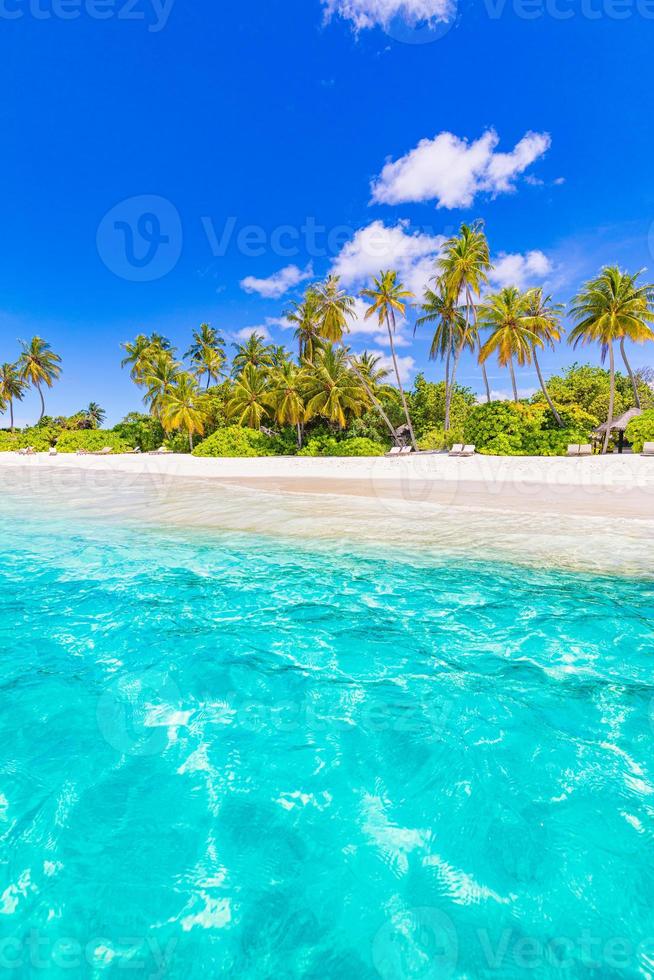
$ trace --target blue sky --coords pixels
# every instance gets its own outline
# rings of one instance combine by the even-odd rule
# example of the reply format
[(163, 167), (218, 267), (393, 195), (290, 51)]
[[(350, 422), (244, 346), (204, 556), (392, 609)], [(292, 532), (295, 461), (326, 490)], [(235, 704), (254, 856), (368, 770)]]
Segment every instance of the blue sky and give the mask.
[[(546, 283), (562, 301), (604, 262), (618, 262), (632, 268), (653, 265), (654, 186), (651, 176), (654, 89), (648, 68), (654, 37), (654, 4), (649, 0), (459, 0), (350, 0), (243, 0), (238, 4), (176, 0), (0, 0), (0, 69), (5, 96), (0, 107), (1, 261), (0, 360), (15, 358), (18, 338), (44, 335), (64, 358), (64, 376), (47, 398), (49, 413), (69, 413), (95, 399), (107, 408), (111, 422), (139, 406), (140, 396), (120, 367), (120, 341), (157, 329), (182, 347), (200, 321), (209, 321), (231, 339), (261, 324), (277, 342), (293, 342), (278, 320), (311, 276), (339, 270), (354, 292), (371, 269), (394, 264), (415, 288), (428, 274), (440, 241), (463, 221), (483, 217), (497, 266), (496, 282)], [(410, 325), (400, 339), (404, 373), (440, 377), (441, 367), (427, 362), (428, 334), (413, 339)], [(379, 337), (356, 331), (352, 346), (387, 351)], [(479, 388), (478, 370), (471, 360), (462, 365), (461, 381)], [(36, 399), (30, 396), (16, 412), (23, 422), (38, 416)], [(575, 358), (566, 348), (544, 361), (548, 371)], [(491, 369), (493, 389), (506, 392), (508, 378)], [(635, 364), (653, 363), (650, 350), (634, 350)], [(519, 378), (525, 391), (536, 382), (527, 370)]]

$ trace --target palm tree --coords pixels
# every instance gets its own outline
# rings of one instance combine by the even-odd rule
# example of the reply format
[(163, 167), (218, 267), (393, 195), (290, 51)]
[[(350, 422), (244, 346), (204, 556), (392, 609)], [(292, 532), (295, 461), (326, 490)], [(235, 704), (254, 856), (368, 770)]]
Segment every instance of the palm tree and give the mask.
[(168, 351), (160, 351), (151, 362), (147, 362), (142, 380), (147, 389), (144, 399), (145, 404), (149, 406), (150, 412), (155, 418), (160, 418), (165, 399), (178, 379), (180, 364), (174, 360)]
[(366, 350), (362, 354), (355, 358), (356, 364), (361, 374), (373, 391), (381, 387), (388, 387), (382, 384), (389, 374), (388, 370), (380, 366), (381, 359), (380, 355), (371, 354)]
[(395, 373), (413, 448), (417, 450), (417, 444), (400, 375), (395, 346), (394, 338), (396, 327), (396, 313), (403, 317), (406, 309), (406, 300), (412, 298), (414, 294), (404, 288), (402, 283), (398, 282), (397, 271), (381, 271), (379, 278), (373, 277), (373, 287), (362, 290), (361, 295), (372, 302), (364, 317), (367, 319), (376, 314), (380, 327), (385, 324), (387, 328)]
[(273, 409), (277, 422), (281, 425), (295, 425), (297, 433), (298, 448), (302, 448), (302, 430), (305, 414), (305, 408), (303, 394), (304, 375), (301, 369), (291, 362), (287, 361), (270, 374), (268, 391), (264, 395), (265, 402)]
[(98, 403), (91, 402), (83, 413), (90, 424), (92, 428), (100, 428), (106, 417), (106, 413), (104, 409), (102, 409)]
[(484, 363), (492, 353), (496, 353), (500, 366), (509, 368), (515, 402), (519, 401), (514, 366), (514, 357), (520, 366), (530, 363), (534, 345), (542, 346), (542, 342), (538, 335), (530, 328), (526, 315), (527, 310), (525, 296), (515, 287), (506, 287), (496, 294), (489, 294), (479, 309), (479, 327), (490, 331), (490, 335), (479, 351), (480, 363)]
[(637, 285), (640, 272), (634, 275), (622, 272), (617, 266), (603, 268), (596, 278), (586, 283), (578, 295), (573, 298), (570, 313), (576, 323), (569, 337), (569, 342), (575, 346), (592, 342), (599, 343), (603, 354), (608, 353), (610, 373), (610, 391), (608, 415), (602, 453), (607, 452), (610, 437), (615, 399), (615, 368), (614, 343), (625, 338), (638, 341), (646, 339), (654, 339), (654, 333), (648, 324), (654, 320), (652, 308), (652, 285)]
[(318, 350), (322, 348), (321, 331), (321, 321), (319, 313), (319, 296), (315, 287), (311, 287), (305, 291), (303, 299), (299, 302), (292, 302), (291, 307), (284, 312), (284, 316), (290, 323), (295, 325), (294, 336), (298, 344), (298, 354), (299, 362), (312, 362)]
[(206, 386), (208, 390), (212, 379), (217, 381), (221, 375), (224, 363), (226, 359), (224, 339), (220, 336), (216, 330), (206, 323), (202, 323), (199, 329), (193, 332), (193, 341), (184, 356), (189, 359), (194, 366), (199, 378), (206, 374), (207, 378)]
[(13, 404), (14, 400), (22, 400), (27, 386), (21, 376), (17, 365), (8, 363), (5, 363), (0, 366), (0, 402), (4, 406), (8, 403), (10, 412), (10, 428), (12, 433), (14, 430), (14, 419)]
[(306, 420), (319, 415), (342, 428), (346, 425), (348, 415), (357, 417), (361, 415), (367, 405), (366, 390), (353, 370), (349, 367), (347, 354), (330, 346), (318, 354), (314, 363), (304, 374), (304, 395), (306, 403)]
[(431, 360), (441, 359), (445, 361), (445, 390), (447, 404), (450, 386), (450, 371), (452, 355), (462, 337), (464, 338), (464, 344), (474, 348), (474, 342), (471, 335), (465, 340), (466, 324), (464, 315), (441, 278), (436, 277), (437, 290), (426, 288), (422, 305), (423, 316), (417, 318), (414, 330), (414, 337), (417, 327), (427, 323), (436, 323), (429, 354)]
[(242, 373), (246, 367), (269, 369), (273, 364), (273, 351), (271, 346), (265, 343), (264, 335), (255, 331), (250, 336), (245, 344), (234, 344), (236, 352), (232, 362), (232, 375), (235, 377)]
[(316, 296), (316, 316), (319, 326), (320, 337), (327, 342), (339, 344), (344, 357), (364, 388), (372, 404), (384, 421), (394, 442), (397, 441), (395, 429), (383, 407), (357, 366), (357, 361), (343, 341), (343, 335), (349, 331), (349, 319), (355, 316), (355, 299), (340, 287), (340, 276), (329, 275), (326, 280), (311, 287)]
[(51, 345), (36, 335), (29, 343), (20, 341), (23, 349), (18, 362), (21, 379), (26, 383), (34, 385), (39, 393), (41, 404), (40, 422), (45, 413), (45, 405), (42, 388), (44, 384), (50, 389), (54, 382), (61, 374), (61, 357), (52, 351)]
[(193, 451), (193, 438), (194, 434), (202, 435), (204, 431), (204, 415), (198, 407), (198, 397), (199, 391), (197, 382), (193, 375), (187, 372), (181, 372), (177, 376), (175, 381), (163, 397), (161, 412), (161, 421), (164, 428), (167, 432), (176, 430), (184, 432), (188, 435), (190, 450)]
[(554, 350), (556, 343), (560, 341), (562, 334), (561, 320), (563, 315), (563, 306), (559, 304), (554, 304), (550, 295), (544, 296), (542, 287), (529, 289), (525, 295), (525, 315), (529, 328), (541, 341), (540, 345), (532, 343), (532, 355), (540, 386), (550, 409), (560, 427), (565, 426), (550, 396), (542, 375), (537, 354), (537, 346), (547, 346)]
[[(457, 304), (464, 300), (466, 329), (454, 346), (452, 370), (449, 390), (446, 394), (445, 419), (445, 429), (449, 430), (451, 398), (460, 356), (469, 339), (470, 319), (472, 314), (473, 328), (476, 328), (477, 312), (475, 302), (475, 297), (479, 298), (481, 289), (488, 281), (488, 272), (491, 268), (489, 248), (482, 222), (477, 221), (471, 226), (462, 224), (459, 235), (451, 238), (444, 243), (441, 257), (438, 261), (438, 267), (444, 284), (453, 301)], [(491, 401), (490, 389), (484, 364), (482, 363), (482, 373), (488, 402)], [(480, 350), (478, 334), (475, 342)]]
[(251, 363), (247, 363), (243, 371), (236, 379), (227, 409), (230, 416), (237, 416), (239, 424), (260, 430), (262, 420), (266, 416), (268, 407), (268, 387), (266, 374), (262, 368), (256, 366)]

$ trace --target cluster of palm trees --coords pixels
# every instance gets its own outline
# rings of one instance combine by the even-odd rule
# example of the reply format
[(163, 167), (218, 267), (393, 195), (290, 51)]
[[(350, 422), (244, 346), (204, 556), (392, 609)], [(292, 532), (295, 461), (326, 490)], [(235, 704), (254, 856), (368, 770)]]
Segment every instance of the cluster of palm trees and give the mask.
[(45, 413), (44, 387), (51, 388), (61, 373), (61, 357), (53, 351), (50, 345), (40, 337), (35, 336), (29, 342), (21, 341), (21, 352), (17, 361), (13, 363), (7, 362), (0, 364), (0, 413), (4, 413), (8, 407), (10, 415), (10, 429), (14, 432), (14, 403), (23, 399), (29, 387), (33, 386), (39, 393), (41, 404), (40, 422)]
[(386, 373), (378, 364), (379, 359), (366, 354), (356, 358), (342, 342), (353, 312), (354, 299), (341, 290), (336, 277), (330, 277), (323, 283), (316, 284), (289, 313), (289, 320), (297, 324), (295, 334), (299, 347), (299, 358), (296, 364), (284, 347), (266, 343), (263, 334), (253, 332), (245, 343), (235, 345), (235, 352), (228, 372), (224, 338), (207, 323), (193, 333), (193, 342), (184, 355), (188, 366), (178, 359), (169, 341), (160, 335), (140, 335), (133, 341), (122, 345), (126, 353), (121, 365), (129, 366), (132, 379), (145, 390), (144, 401), (167, 433), (182, 432), (187, 436), (192, 450), (194, 437), (204, 434), (207, 408), (200, 383), (205, 379), (205, 392), (213, 382), (231, 374), (231, 385), (226, 412), (236, 423), (259, 429), (268, 422), (295, 427), (299, 447), (302, 443), (305, 424), (320, 417), (341, 428), (376, 404), (386, 419), (390, 432), (394, 429), (379, 401)]
[[(522, 367), (533, 363), (544, 395), (559, 425), (563, 422), (547, 390), (538, 360), (538, 351), (555, 345), (562, 338), (564, 309), (539, 287), (521, 291), (516, 286), (508, 286), (497, 292), (485, 292), (492, 266), (488, 244), (481, 221), (471, 225), (462, 225), (459, 233), (444, 244), (433, 281), (435, 286), (426, 290), (416, 327), (428, 323), (435, 324), (429, 357), (444, 360), (446, 389), (445, 430), (450, 429), (450, 408), (460, 356), (465, 349), (475, 352), (482, 371), (487, 401), (492, 400), (485, 367), (490, 356), (495, 355), (501, 367), (509, 369), (514, 399), (519, 401), (514, 365)], [(608, 448), (615, 396), (615, 364), (614, 347), (617, 343), (632, 384), (635, 406), (640, 407), (638, 385), (626, 355), (625, 340), (640, 343), (654, 339), (654, 286), (638, 282), (642, 273), (630, 274), (610, 265), (584, 285), (571, 302), (568, 312), (574, 324), (568, 339), (572, 345), (591, 343), (599, 344), (603, 362), (608, 354), (610, 374), (610, 401), (604, 451)]]

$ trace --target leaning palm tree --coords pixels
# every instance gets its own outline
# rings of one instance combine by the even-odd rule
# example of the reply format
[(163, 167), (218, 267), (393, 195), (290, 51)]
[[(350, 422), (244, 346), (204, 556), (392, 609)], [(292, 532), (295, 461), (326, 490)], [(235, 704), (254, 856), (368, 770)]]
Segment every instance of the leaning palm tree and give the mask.
[(396, 271), (381, 271), (379, 278), (373, 277), (373, 286), (362, 290), (360, 295), (369, 300), (371, 304), (365, 314), (366, 320), (376, 314), (380, 327), (386, 325), (397, 383), (408, 427), (413, 448), (417, 450), (417, 444), (401, 379), (395, 347), (396, 315), (405, 316), (406, 301), (413, 297), (413, 293), (405, 289), (398, 280)]
[(0, 366), (0, 402), (9, 406), (10, 416), (10, 428), (12, 433), (14, 430), (14, 417), (13, 404), (15, 400), (22, 400), (27, 386), (26, 382), (23, 379), (16, 364), (5, 363)]
[(180, 372), (180, 364), (174, 360), (168, 351), (160, 351), (152, 362), (147, 363), (142, 381), (147, 390), (143, 400), (154, 417), (160, 419), (165, 399), (178, 379)]
[(317, 416), (321, 416), (342, 429), (346, 426), (348, 417), (359, 417), (368, 405), (367, 393), (359, 378), (349, 365), (347, 353), (330, 346), (318, 354), (314, 363), (308, 367), (304, 375), (304, 393), (307, 421)]
[(381, 355), (371, 354), (367, 350), (355, 358), (356, 364), (361, 374), (365, 379), (371, 389), (376, 390), (382, 387), (387, 388), (384, 382), (390, 372), (385, 368), (381, 366)]
[(316, 296), (316, 316), (319, 327), (320, 338), (325, 342), (338, 344), (349, 366), (354, 372), (367, 393), (370, 403), (380, 415), (385, 423), (394, 442), (397, 440), (395, 429), (381, 403), (367, 382), (365, 377), (359, 370), (356, 359), (344, 342), (343, 338), (345, 333), (349, 332), (349, 320), (355, 316), (355, 298), (349, 295), (340, 285), (340, 277), (330, 274), (326, 280), (311, 287)]
[[(492, 268), (488, 243), (483, 228), (483, 222), (477, 221), (471, 226), (462, 223), (459, 235), (451, 238), (444, 243), (441, 256), (437, 263), (441, 279), (447, 291), (455, 303), (462, 303), (465, 310), (466, 329), (455, 345), (453, 352), (452, 374), (450, 380), (450, 389), (446, 396), (445, 417), (445, 430), (449, 429), (451, 400), (460, 356), (469, 339), (468, 331), (472, 322), (473, 330), (476, 324), (477, 310), (475, 299), (479, 298), (482, 288), (488, 281), (488, 272)], [(482, 372), (488, 403), (491, 399), (490, 387), (484, 364), (482, 363)], [(478, 334), (475, 341), (479, 352), (480, 345)]]
[[(466, 324), (464, 314), (440, 277), (436, 277), (436, 291), (426, 287), (421, 308), (424, 314), (417, 318), (414, 329), (414, 337), (417, 328), (428, 323), (436, 323), (428, 357), (432, 360), (440, 359), (445, 361), (445, 383), (446, 403), (448, 399), (450, 386), (450, 372), (452, 356), (463, 336), (465, 345)], [(467, 339), (468, 346), (474, 346), (471, 335)]]
[(292, 302), (290, 308), (285, 311), (284, 315), (287, 321), (295, 326), (294, 336), (298, 344), (298, 356), (300, 364), (305, 361), (312, 362), (318, 350), (324, 345), (321, 336), (321, 319), (319, 313), (319, 296), (315, 287), (311, 287), (305, 291), (303, 299), (299, 302)]
[(193, 451), (193, 438), (195, 434), (202, 435), (204, 431), (204, 416), (198, 405), (199, 390), (195, 377), (187, 372), (180, 372), (174, 382), (163, 397), (161, 409), (161, 421), (165, 432), (178, 431), (186, 433), (188, 437), (190, 450)]
[(531, 362), (533, 346), (542, 346), (542, 341), (528, 323), (525, 296), (515, 287), (506, 287), (496, 294), (489, 294), (479, 309), (479, 328), (490, 331), (490, 335), (481, 348), (479, 354), (480, 363), (484, 363), (491, 354), (496, 354), (501, 367), (509, 367), (515, 403), (519, 400), (514, 365), (514, 358), (521, 367)]
[(541, 343), (532, 345), (532, 355), (540, 386), (550, 409), (557, 423), (561, 427), (565, 426), (550, 396), (541, 371), (537, 353), (537, 346), (555, 348), (556, 343), (560, 341), (563, 332), (561, 324), (563, 313), (563, 305), (553, 303), (550, 295), (545, 296), (542, 287), (529, 289), (525, 295), (525, 315), (529, 329), (540, 339)]
[(25, 382), (34, 386), (38, 391), (41, 402), (41, 409), (40, 422), (45, 413), (45, 404), (42, 390), (44, 385), (51, 388), (61, 373), (61, 357), (54, 352), (49, 344), (40, 337), (36, 336), (28, 343), (21, 340), (22, 350), (18, 363), (21, 379)]
[(268, 412), (268, 382), (266, 374), (262, 368), (248, 363), (240, 375), (236, 378), (233, 388), (232, 395), (227, 406), (228, 415), (237, 419), (239, 424), (245, 426), (256, 429), (260, 429), (262, 421)]
[(255, 368), (270, 369), (273, 364), (273, 348), (265, 342), (264, 335), (255, 331), (249, 337), (245, 344), (234, 344), (236, 352), (232, 361), (232, 376), (237, 377), (249, 366)]
[(264, 401), (272, 408), (276, 421), (281, 425), (292, 425), (296, 427), (298, 448), (302, 448), (303, 428), (305, 413), (305, 407), (303, 394), (304, 372), (291, 362), (287, 361), (270, 373), (268, 390), (264, 395)]
[(602, 453), (607, 453), (613, 419), (615, 396), (615, 368), (614, 343), (625, 338), (633, 340), (654, 339), (654, 332), (649, 325), (654, 319), (652, 308), (652, 286), (637, 284), (640, 272), (634, 275), (622, 272), (617, 266), (603, 268), (596, 278), (588, 282), (572, 301), (570, 314), (576, 322), (568, 341), (575, 346), (593, 342), (599, 344), (603, 355), (608, 352), (610, 375), (610, 392), (608, 414)]

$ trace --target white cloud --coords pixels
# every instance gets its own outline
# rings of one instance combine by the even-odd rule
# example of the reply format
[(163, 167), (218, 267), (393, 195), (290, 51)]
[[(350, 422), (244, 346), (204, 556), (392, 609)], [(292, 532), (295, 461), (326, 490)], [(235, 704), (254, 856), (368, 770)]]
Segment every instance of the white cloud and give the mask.
[(419, 232), (410, 232), (408, 221), (403, 220), (392, 226), (386, 226), (382, 221), (378, 220), (357, 231), (351, 240), (347, 242), (333, 262), (331, 272), (340, 276), (344, 286), (358, 287), (368, 283), (372, 276), (378, 276), (382, 269), (396, 269), (402, 282), (417, 298), (421, 298), (424, 286), (436, 272), (435, 264), (444, 238)]
[(549, 258), (540, 250), (533, 250), (523, 254), (518, 253), (512, 254), (500, 253), (499, 257), (494, 260), (494, 267), (488, 276), (494, 287), (502, 288), (508, 286), (515, 286), (521, 289), (541, 284), (553, 270), (553, 265)]
[[(413, 375), (416, 363), (414, 358), (409, 355), (397, 357), (400, 378), (403, 384), (408, 383)], [(369, 354), (380, 357), (379, 366), (389, 372), (388, 383), (396, 383), (395, 372), (392, 357), (387, 352), (380, 350), (371, 350)]]
[(313, 270), (310, 263), (304, 270), (295, 265), (287, 266), (267, 278), (261, 279), (249, 275), (239, 282), (241, 287), (246, 293), (257, 293), (265, 298), (278, 298), (300, 283), (309, 279), (313, 276)]
[(494, 195), (514, 191), (516, 178), (548, 150), (552, 138), (546, 133), (528, 132), (510, 152), (496, 152), (500, 136), (490, 128), (478, 139), (472, 142), (443, 131), (432, 139), (424, 139), (409, 153), (395, 161), (387, 161), (380, 175), (371, 185), (373, 202), (390, 204), (435, 201), (437, 206), (450, 209), (469, 207), (479, 193), (486, 192)]
[(243, 342), (247, 342), (254, 333), (256, 333), (263, 337), (264, 340), (270, 340), (270, 334), (265, 325), (257, 325), (253, 326), (247, 326), (238, 331), (235, 335), (236, 339)]
[[(358, 297), (355, 298), (354, 317), (348, 319), (348, 336), (356, 343), (360, 339), (365, 343), (369, 342), (378, 345), (391, 346), (386, 327), (379, 324), (378, 318), (375, 314), (366, 319), (365, 315), (370, 306), (362, 299)], [(407, 322), (402, 319), (397, 322), (394, 340), (396, 347), (410, 347), (411, 341), (403, 332)]]
[(356, 31), (372, 28), (378, 26), (386, 30), (395, 18), (400, 18), (411, 26), (424, 22), (431, 23), (446, 22), (452, 20), (456, 12), (456, 0), (322, 0), (327, 21), (335, 14), (351, 22)]
[[(513, 401), (514, 397), (512, 389), (491, 389), (491, 401)], [(529, 398), (536, 393), (538, 389), (534, 387), (522, 388), (518, 387), (518, 395), (519, 399), (524, 399)], [(486, 404), (486, 394), (478, 396), (477, 402), (481, 404)]]

